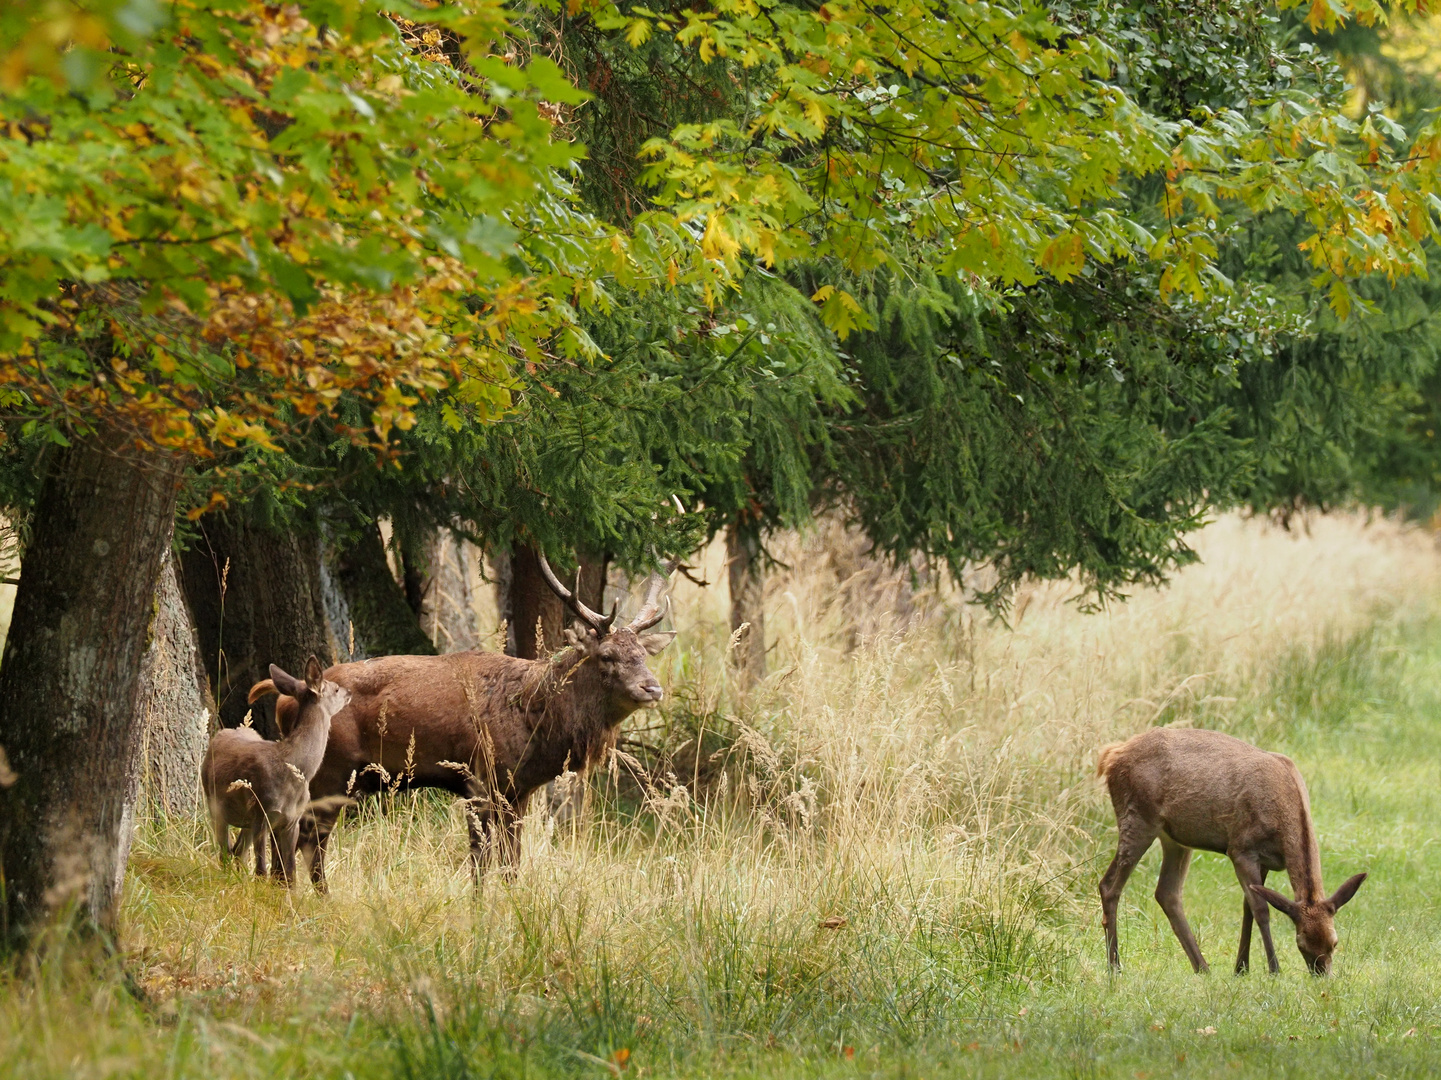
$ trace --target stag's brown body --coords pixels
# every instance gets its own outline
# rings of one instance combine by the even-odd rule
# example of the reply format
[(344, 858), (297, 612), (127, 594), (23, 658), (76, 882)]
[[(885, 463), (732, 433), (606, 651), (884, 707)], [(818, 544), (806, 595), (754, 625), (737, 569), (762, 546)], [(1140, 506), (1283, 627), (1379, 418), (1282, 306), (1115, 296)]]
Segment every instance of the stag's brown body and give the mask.
[[(495, 849), (507, 865), (518, 855), (520, 821), (531, 793), (570, 769), (579, 772), (595, 762), (613, 744), (618, 726), (630, 714), (661, 699), (661, 688), (645, 659), (668, 644), (674, 635), (640, 633), (660, 619), (658, 581), (653, 580), (645, 605), (630, 626), (610, 632), (609, 621), (580, 606), (579, 612), (591, 629), (567, 634), (571, 644), (548, 660), (527, 660), (486, 652), (465, 652), (436, 656), (394, 656), (332, 666), (324, 676), (352, 693), (349, 706), (334, 717), (324, 759), (310, 786), (312, 799), (373, 792), (388, 784), (444, 788), (466, 799), (472, 862), (479, 873)], [(300, 841), (311, 858), (311, 875), (318, 888), (324, 888), (324, 851), (336, 814), (317, 812)], [(275, 713), (283, 731), (293, 722), (295, 703), (282, 696)], [(552, 582), (575, 608), (574, 599)]]
[[(1243, 917), (1236, 972), (1248, 970), (1252, 922), (1259, 926), (1271, 973), (1280, 970), (1269, 928), (1268, 903), (1289, 916), (1296, 923), (1298, 947), (1313, 973), (1328, 972), (1335, 945), (1334, 914), (1355, 894), (1366, 874), (1354, 875), (1331, 898), (1323, 894), (1319, 850), (1305, 783), (1293, 762), (1283, 755), (1266, 752), (1228, 735), (1208, 730), (1159, 728), (1101, 749), (1097, 773), (1105, 778), (1116, 814), (1119, 836), (1117, 853), (1100, 884), (1109, 963), (1119, 968), (1116, 916), (1119, 897), (1134, 866), (1158, 837), (1164, 852), (1156, 897), (1196, 972), (1208, 969), (1185, 916), (1181, 893), (1193, 849), (1227, 854), (1243, 888)], [(1283, 870), (1289, 875), (1294, 901), (1265, 887), (1267, 873)]]

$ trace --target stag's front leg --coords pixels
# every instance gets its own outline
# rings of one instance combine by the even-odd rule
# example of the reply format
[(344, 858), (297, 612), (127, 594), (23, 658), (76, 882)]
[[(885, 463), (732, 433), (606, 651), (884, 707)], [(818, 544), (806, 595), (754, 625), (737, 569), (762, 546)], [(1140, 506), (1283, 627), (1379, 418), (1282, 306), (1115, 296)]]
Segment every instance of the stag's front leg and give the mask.
[(494, 802), (489, 796), (466, 798), (464, 805), (469, 837), (470, 860), (477, 887), (481, 882), (489, 864), (494, 844), (497, 824)]
[(526, 807), (526, 799), (521, 799), (513, 803), (508, 800), (502, 800), (498, 808), (497, 821), (498, 829), (496, 838), (501, 869), (502, 874), (508, 879), (513, 879), (516, 873), (520, 852), (520, 834)]
[(320, 814), (307, 813), (301, 825), (298, 845), (301, 861), (308, 860), (310, 877), (314, 888), (321, 894), (328, 894), (328, 885), (325, 878), (324, 863), (327, 845), (334, 825), (335, 816), (328, 816), (322, 822)]

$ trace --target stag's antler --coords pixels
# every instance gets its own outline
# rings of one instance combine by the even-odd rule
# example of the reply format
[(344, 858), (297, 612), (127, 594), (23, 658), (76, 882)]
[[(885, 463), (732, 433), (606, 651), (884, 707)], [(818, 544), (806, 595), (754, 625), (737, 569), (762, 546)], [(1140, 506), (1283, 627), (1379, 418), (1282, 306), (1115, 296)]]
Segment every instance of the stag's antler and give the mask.
[(669, 605), (669, 597), (666, 597), (665, 604), (661, 604), (661, 594), (679, 563), (678, 559), (665, 563), (665, 573), (652, 572), (648, 579), (645, 598), (639, 611), (629, 624), (627, 628), (638, 634), (658, 624), (664, 617)]
[(574, 613), (578, 617), (593, 629), (598, 637), (604, 637), (609, 631), (617, 616), (617, 609), (614, 605), (608, 616), (602, 616), (583, 604), (573, 593), (560, 583), (543, 554), (537, 548), (536, 555), (541, 573), (551, 588)]

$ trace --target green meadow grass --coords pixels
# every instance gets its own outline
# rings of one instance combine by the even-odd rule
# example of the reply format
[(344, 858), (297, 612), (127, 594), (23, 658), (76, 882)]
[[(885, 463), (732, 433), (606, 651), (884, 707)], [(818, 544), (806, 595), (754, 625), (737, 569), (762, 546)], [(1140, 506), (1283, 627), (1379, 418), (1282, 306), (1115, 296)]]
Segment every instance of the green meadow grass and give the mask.
[[(562, 1077), (1416, 1077), (1441, 1074), (1441, 860), (1434, 851), (1441, 808), (1441, 616), (1429, 542), (1362, 529), (1301, 542), (1230, 523), (1205, 553), (1211, 569), (1105, 616), (1087, 617), (1040, 595), (1014, 630), (974, 623), (947, 607), (907, 633), (846, 653), (833, 648), (844, 615), (824, 607), (825, 580), (792, 581), (798, 647), (770, 690), (738, 709), (716, 677), (725, 634), (691, 626), (667, 675), (674, 704), (631, 749), (653, 770), (648, 789), (619, 767), (592, 780), (592, 806), (570, 831), (533, 816), (519, 875), (470, 888), (458, 812), (434, 795), (371, 806), (338, 833), (330, 898), (283, 890), (218, 866), (197, 821), (149, 823), (138, 840), (129, 878), (123, 960), (98, 979), (57, 949), (41, 965), (0, 976), (0, 1075), (23, 1077), (557, 1078)], [(1122, 974), (1106, 971), (1095, 885), (1113, 851), (1113, 821), (1092, 769), (1096, 744), (1160, 721), (1221, 727), (1294, 756), (1308, 782), (1329, 886), (1364, 868), (1372, 876), (1337, 921), (1341, 940), (1331, 978), (1307, 975), (1283, 916), (1273, 919), (1282, 974), (1232, 976), (1242, 894), (1224, 857), (1198, 853), (1185, 889), (1189, 916), (1214, 973), (1195, 977), (1153, 898), (1159, 849), (1138, 866), (1121, 903)]]

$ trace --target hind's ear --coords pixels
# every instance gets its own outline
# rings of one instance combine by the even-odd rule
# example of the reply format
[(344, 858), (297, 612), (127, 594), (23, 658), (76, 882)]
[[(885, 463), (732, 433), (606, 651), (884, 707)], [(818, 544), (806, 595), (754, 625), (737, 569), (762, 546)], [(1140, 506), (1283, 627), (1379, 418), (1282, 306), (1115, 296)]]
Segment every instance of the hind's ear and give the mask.
[(1252, 893), (1264, 900), (1277, 910), (1290, 917), (1294, 921), (1299, 917), (1299, 907), (1294, 901), (1275, 891), (1260, 885), (1253, 885), (1249, 886)]
[(283, 694), (293, 697), (299, 697), (304, 688), (302, 683), (274, 664), (270, 664), (269, 669), (271, 680), (278, 691)]
[(323, 669), (317, 657), (313, 653), (307, 661), (306, 674), (306, 681), (312, 687), (317, 687), (324, 679)]
[(645, 635), (639, 638), (640, 643), (647, 653), (651, 655), (657, 654), (670, 644), (676, 637), (676, 632), (660, 632)]
[(1345, 881), (1327, 901), (1333, 910), (1338, 910), (1353, 898), (1368, 875), (1364, 871)]

